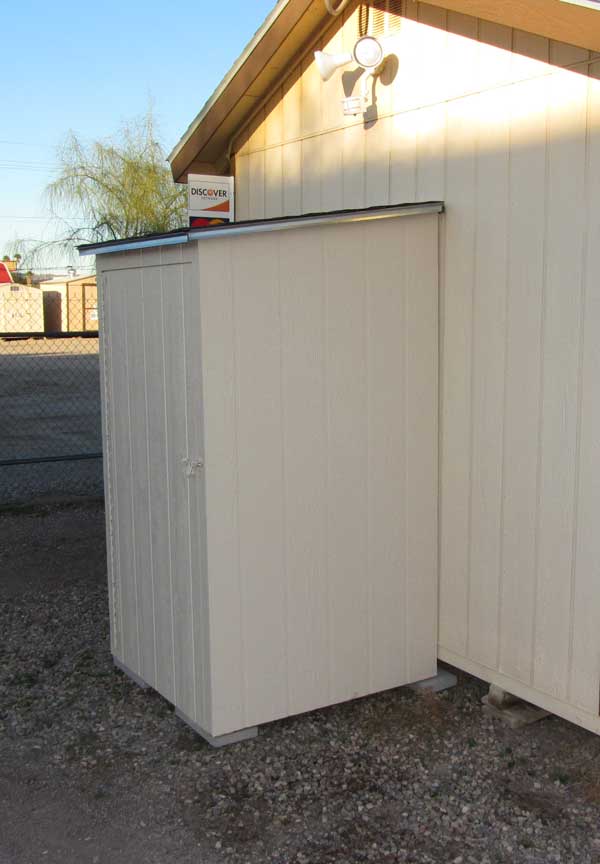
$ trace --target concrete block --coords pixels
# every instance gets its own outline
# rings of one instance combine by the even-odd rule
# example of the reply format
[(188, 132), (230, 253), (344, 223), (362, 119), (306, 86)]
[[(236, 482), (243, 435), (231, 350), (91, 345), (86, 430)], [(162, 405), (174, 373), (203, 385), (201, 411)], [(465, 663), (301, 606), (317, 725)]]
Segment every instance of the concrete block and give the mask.
[(457, 682), (457, 677), (447, 669), (438, 669), (437, 675), (409, 685), (410, 689), (416, 692), (440, 692), (456, 686)]
[(501, 694), (506, 692), (498, 688), (494, 688), (496, 692), (492, 694), (490, 686), (490, 693), (482, 698), (483, 708), (485, 714), (504, 723), (514, 730), (519, 729), (536, 722), (548, 716), (549, 712), (518, 699), (511, 694), (505, 694), (507, 698), (503, 698)]

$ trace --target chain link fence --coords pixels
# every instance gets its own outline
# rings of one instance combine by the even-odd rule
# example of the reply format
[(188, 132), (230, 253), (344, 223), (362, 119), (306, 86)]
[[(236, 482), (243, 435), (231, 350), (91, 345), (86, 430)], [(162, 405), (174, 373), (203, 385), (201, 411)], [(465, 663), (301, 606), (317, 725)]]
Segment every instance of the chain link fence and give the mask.
[(102, 457), (98, 339), (98, 313), (95, 277), (55, 279), (34, 286), (11, 282), (0, 285), (0, 505), (29, 502), (40, 499), (102, 494)]

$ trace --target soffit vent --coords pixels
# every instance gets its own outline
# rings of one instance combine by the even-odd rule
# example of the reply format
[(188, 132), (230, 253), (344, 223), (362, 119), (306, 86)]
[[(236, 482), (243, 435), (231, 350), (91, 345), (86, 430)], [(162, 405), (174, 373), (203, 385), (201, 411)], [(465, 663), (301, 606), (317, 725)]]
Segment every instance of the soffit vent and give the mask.
[(361, 4), (359, 11), (359, 36), (370, 35), (376, 37), (383, 37), (399, 31), (401, 26), (401, 20), (404, 9), (404, 0), (370, 0)]

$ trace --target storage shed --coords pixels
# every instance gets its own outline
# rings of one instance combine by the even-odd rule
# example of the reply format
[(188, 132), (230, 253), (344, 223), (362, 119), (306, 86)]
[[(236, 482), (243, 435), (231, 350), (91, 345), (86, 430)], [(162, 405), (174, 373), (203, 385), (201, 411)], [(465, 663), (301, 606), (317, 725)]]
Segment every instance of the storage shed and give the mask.
[(44, 328), (46, 332), (71, 332), (94, 331), (98, 330), (98, 309), (96, 279), (95, 275), (74, 277), (61, 276), (48, 280), (42, 281), (39, 286), (43, 294), (44, 306)]
[[(176, 181), (194, 172), (235, 175), (237, 225), (200, 237), (184, 231), (157, 252), (132, 246), (98, 249), (104, 296), (108, 364), (127, 358), (128, 377), (106, 373), (107, 415), (113, 652), (130, 670), (171, 697), (185, 714), (212, 736), (433, 673), (436, 656), (595, 732), (600, 732), (600, 387), (600, 113), (600, 10), (559, 0), (499, 4), (481, 0), (342, 2), (343, 12), (323, 0), (281, 0), (169, 157)], [(154, 573), (155, 606), (170, 624), (156, 627), (152, 648), (137, 636), (150, 596), (142, 588)], [(356, 63), (356, 42), (367, 35), (379, 41), (385, 60), (372, 70)], [(197, 711), (179, 702), (193, 632)], [(144, 330), (130, 326), (131, 304), (154, 310), (159, 297), (163, 316), (147, 315)], [(186, 571), (205, 586), (193, 595), (176, 580)], [(143, 382), (159, 382), (162, 395), (140, 403)], [(138, 523), (153, 541), (168, 529), (171, 546), (139, 541)], [(192, 566), (195, 545), (207, 552), (201, 577)], [(158, 686), (150, 670), (168, 665)], [(439, 297), (439, 332), (431, 323)], [(169, 383), (185, 377), (184, 390)]]
[(37, 286), (25, 285), (12, 282), (0, 282), (0, 334), (6, 335), (15, 334), (38, 333), (43, 330), (43, 303), (42, 294)]
[(206, 229), (105, 247), (97, 258), (101, 271), (106, 461), (112, 608), (112, 651), (118, 662), (174, 702), (180, 714), (206, 737), (221, 744), (260, 723), (433, 676), (436, 670), (437, 522), (438, 222), (441, 205), (436, 203)]

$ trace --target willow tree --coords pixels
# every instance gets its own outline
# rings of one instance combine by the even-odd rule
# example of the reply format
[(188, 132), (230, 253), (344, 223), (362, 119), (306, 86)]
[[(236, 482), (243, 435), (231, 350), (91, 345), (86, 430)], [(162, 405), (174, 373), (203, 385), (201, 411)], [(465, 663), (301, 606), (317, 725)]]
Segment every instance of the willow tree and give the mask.
[[(155, 137), (152, 113), (148, 113), (145, 117), (125, 124), (118, 135), (111, 139), (85, 145), (73, 131), (68, 135), (58, 151), (58, 176), (47, 188), (47, 196), (54, 216), (65, 220), (68, 229), (60, 241), (63, 246), (72, 247), (78, 243), (103, 241), (156, 232), (163, 232), (186, 225), (186, 189), (174, 183), (162, 148)], [(70, 222), (74, 217), (81, 220), (75, 228)]]

